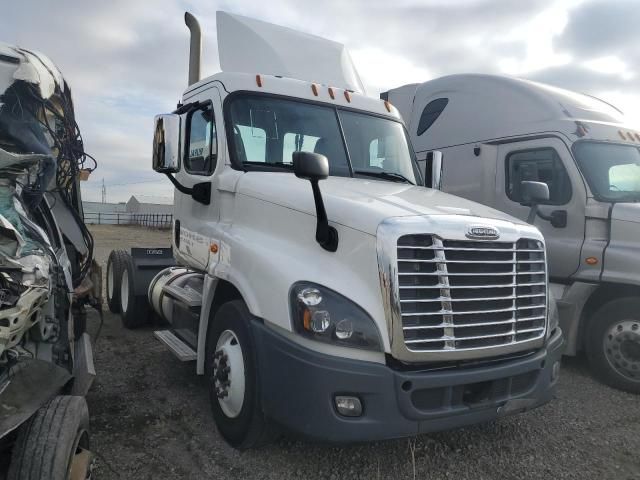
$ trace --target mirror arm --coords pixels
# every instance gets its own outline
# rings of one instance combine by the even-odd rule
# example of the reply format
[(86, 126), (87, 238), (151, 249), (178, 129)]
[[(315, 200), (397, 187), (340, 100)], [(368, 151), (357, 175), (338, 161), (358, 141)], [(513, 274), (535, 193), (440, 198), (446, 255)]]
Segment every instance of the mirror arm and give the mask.
[(327, 216), (319, 186), (319, 183), (317, 179), (310, 179), (315, 203), (317, 219), (316, 240), (326, 251), (334, 252), (337, 250), (338, 242), (338, 232), (334, 227), (329, 225)]
[(527, 223), (532, 225), (535, 223), (535, 219), (538, 214), (539, 216), (538, 204), (535, 203), (531, 205), (531, 208), (527, 219)]
[(211, 182), (204, 182), (195, 184), (192, 188), (186, 187), (178, 182), (170, 173), (165, 173), (171, 182), (178, 191), (186, 195), (190, 195), (194, 200), (205, 205), (209, 205), (211, 196)]
[(177, 190), (186, 195), (192, 195), (193, 191), (193, 189), (186, 187), (178, 182), (170, 173), (165, 173), (165, 174)]

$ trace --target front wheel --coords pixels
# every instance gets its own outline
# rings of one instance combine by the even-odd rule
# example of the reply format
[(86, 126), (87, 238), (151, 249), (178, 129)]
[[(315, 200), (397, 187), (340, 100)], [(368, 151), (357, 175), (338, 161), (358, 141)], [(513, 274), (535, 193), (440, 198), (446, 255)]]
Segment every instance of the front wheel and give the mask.
[(615, 388), (635, 393), (640, 393), (640, 298), (624, 298), (608, 302), (595, 313), (590, 323), (587, 341), (587, 352), (590, 364), (595, 374), (605, 383)]
[(38, 479), (61, 480), (90, 479), (92, 467), (92, 456), (89, 450), (89, 415), (85, 398), (78, 396), (58, 396), (41, 408), (24, 424), (20, 428), (12, 454), (7, 480), (34, 480)]
[(240, 449), (248, 449), (263, 445), (272, 439), (272, 431), (263, 413), (258, 388), (258, 372), (256, 367), (255, 350), (250, 330), (251, 316), (245, 304), (240, 299), (224, 303), (216, 312), (207, 335), (205, 372), (214, 419), (220, 433), (231, 446)]

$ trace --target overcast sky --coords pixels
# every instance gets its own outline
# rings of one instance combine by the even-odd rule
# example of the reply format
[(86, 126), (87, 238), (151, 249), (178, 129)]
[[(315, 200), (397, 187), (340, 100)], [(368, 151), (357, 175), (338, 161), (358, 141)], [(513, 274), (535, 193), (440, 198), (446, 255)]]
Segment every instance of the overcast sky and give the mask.
[(204, 75), (214, 74), (218, 69), (214, 11), (223, 10), (277, 23), (347, 44), (370, 96), (402, 84), (424, 81), (447, 74), (467, 72), (498, 73), (532, 79), (599, 96), (622, 109), (632, 123), (640, 125), (640, 2), (636, 0), (394, 0), (276, 0), (262, 1), (170, 0), (48, 1), (23, 0), (5, 2), (0, 17), (0, 40), (46, 53), (59, 66), (71, 86), (86, 150), (97, 158), (99, 167), (82, 187), (85, 200), (100, 200), (100, 186), (104, 178), (108, 202), (126, 201), (132, 193), (147, 201), (153, 196), (170, 200), (173, 193), (168, 181), (151, 171), (150, 160), (153, 115), (173, 110), (187, 82), (188, 31), (183, 23), (183, 12), (188, 9), (200, 19), (204, 34)]

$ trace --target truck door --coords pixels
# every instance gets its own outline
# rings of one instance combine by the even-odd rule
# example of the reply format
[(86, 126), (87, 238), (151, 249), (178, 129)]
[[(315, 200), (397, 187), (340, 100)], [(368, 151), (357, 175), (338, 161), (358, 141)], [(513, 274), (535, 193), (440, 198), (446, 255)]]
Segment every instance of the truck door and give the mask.
[(581, 251), (585, 236), (585, 207), (586, 193), (583, 181), (566, 144), (558, 138), (545, 138), (499, 145), (498, 150), (496, 177), (496, 200), (495, 207), (523, 220), (527, 218), (530, 208), (519, 204), (523, 200), (520, 182), (525, 180), (544, 182), (548, 184), (550, 193), (550, 201), (540, 207), (540, 212), (547, 217), (555, 211), (566, 211), (566, 226), (554, 225), (538, 216), (534, 224), (541, 230), (547, 243), (550, 278), (557, 280), (566, 279), (576, 272), (580, 264)]
[(191, 195), (174, 190), (175, 217), (173, 242), (176, 255), (189, 265), (198, 269), (205, 269), (208, 263), (211, 241), (215, 236), (220, 213), (219, 206), (218, 184), (217, 172), (221, 171), (224, 164), (224, 133), (222, 123), (220, 94), (216, 87), (212, 87), (188, 99), (184, 103), (197, 103), (194, 107), (182, 115), (182, 140), (183, 150), (180, 169), (175, 178), (184, 186), (189, 187), (201, 182), (211, 182), (211, 199), (208, 205), (195, 201)]

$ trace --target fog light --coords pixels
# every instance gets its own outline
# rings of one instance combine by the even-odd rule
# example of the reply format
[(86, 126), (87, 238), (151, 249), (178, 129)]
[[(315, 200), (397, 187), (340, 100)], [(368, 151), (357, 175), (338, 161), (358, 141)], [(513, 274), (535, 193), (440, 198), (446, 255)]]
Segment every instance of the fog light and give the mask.
[(560, 361), (556, 361), (553, 365), (551, 375), (551, 381), (554, 382), (559, 378), (560, 372)]
[(344, 416), (351, 417), (356, 417), (361, 416), (362, 412), (362, 405), (360, 399), (356, 397), (350, 396), (335, 396), (335, 402), (336, 408), (339, 413)]

